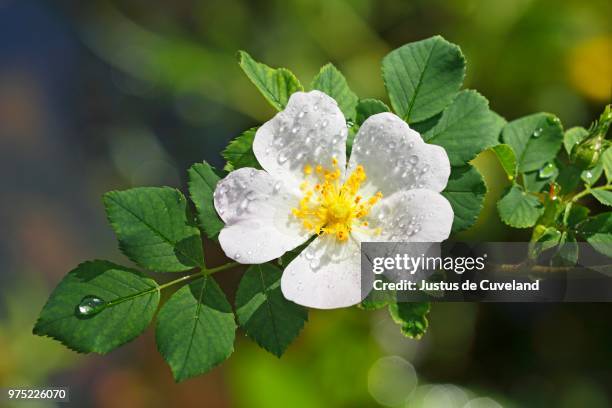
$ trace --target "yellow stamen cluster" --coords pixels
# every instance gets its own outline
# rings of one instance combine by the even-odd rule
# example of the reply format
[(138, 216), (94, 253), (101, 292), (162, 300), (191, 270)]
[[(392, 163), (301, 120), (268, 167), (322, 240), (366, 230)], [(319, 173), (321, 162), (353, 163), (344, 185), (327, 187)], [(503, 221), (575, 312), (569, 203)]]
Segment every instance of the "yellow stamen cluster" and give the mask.
[[(359, 165), (341, 185), (341, 172), (336, 158), (332, 162), (332, 169), (326, 169), (319, 165), (314, 168), (310, 165), (306, 165), (303, 170), (305, 175), (315, 179), (316, 183), (312, 186), (308, 181), (304, 181), (300, 187), (304, 194), (297, 208), (292, 208), (292, 213), (302, 224), (307, 230), (319, 235), (324, 234), (332, 234), (341, 242), (347, 240), (352, 229), (356, 227), (368, 227), (368, 222), (362, 219), (369, 214), (371, 209), (382, 197), (382, 193), (378, 192), (373, 196), (366, 199), (357, 194), (361, 185), (366, 179), (366, 174), (363, 166)], [(374, 231), (380, 235), (380, 228)]]

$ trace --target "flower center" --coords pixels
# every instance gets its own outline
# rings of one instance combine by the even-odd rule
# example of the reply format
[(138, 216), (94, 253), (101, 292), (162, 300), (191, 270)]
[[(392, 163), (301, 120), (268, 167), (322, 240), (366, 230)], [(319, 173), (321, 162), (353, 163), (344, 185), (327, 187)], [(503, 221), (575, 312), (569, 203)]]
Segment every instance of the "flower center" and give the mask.
[[(336, 159), (334, 157), (332, 169), (327, 169), (319, 165), (314, 168), (310, 165), (304, 166), (304, 173), (307, 178), (316, 180), (314, 186), (308, 181), (304, 181), (300, 187), (303, 192), (303, 196), (298, 207), (292, 209), (292, 214), (299, 220), (306, 229), (318, 235), (325, 234), (332, 234), (340, 241), (346, 241), (354, 228), (367, 228), (369, 223), (363, 219), (369, 214), (371, 209), (382, 197), (382, 193), (378, 192), (373, 196), (365, 199), (358, 194), (361, 184), (367, 179), (364, 167), (359, 164), (342, 185), (340, 179), (341, 173)], [(381, 229), (377, 228), (373, 232), (380, 235)]]

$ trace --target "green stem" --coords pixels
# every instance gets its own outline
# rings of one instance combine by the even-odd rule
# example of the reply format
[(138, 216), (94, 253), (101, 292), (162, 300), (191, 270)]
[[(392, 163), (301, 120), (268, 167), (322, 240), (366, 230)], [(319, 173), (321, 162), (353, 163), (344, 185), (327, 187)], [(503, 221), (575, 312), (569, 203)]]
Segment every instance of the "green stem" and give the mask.
[(181, 277), (147, 290), (113, 300), (108, 302), (104, 307), (110, 307), (151, 293), (156, 291), (160, 291), (164, 289), (189, 280), (201, 276), (206, 276), (241, 265), (235, 262), (231, 262), (214, 268), (204, 268), (192, 274)]
[(193, 274), (184, 276), (179, 278), (158, 286), (156, 289), (160, 291), (166, 288), (190, 279), (194, 278), (198, 276), (203, 272), (199, 271), (198, 272)]
[(231, 262), (217, 267), (204, 269), (201, 273), (206, 276), (211, 275), (218, 272), (236, 267), (242, 264), (235, 262)]
[(589, 187), (575, 195), (571, 200), (571, 202), (575, 202), (581, 198), (592, 193), (592, 191), (597, 190), (612, 190), (612, 185), (603, 185), (605, 186), (595, 187), (593, 188)]

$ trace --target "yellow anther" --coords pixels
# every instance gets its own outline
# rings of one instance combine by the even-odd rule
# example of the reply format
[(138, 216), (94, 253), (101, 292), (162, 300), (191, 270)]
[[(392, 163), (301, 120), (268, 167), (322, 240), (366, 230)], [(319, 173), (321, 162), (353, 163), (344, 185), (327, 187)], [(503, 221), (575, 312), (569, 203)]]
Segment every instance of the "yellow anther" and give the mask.
[[(316, 235), (327, 234), (335, 236), (338, 241), (343, 242), (347, 241), (353, 228), (369, 227), (369, 222), (362, 219), (369, 214), (372, 207), (382, 198), (382, 194), (379, 192), (365, 200), (362, 196), (357, 194), (366, 178), (366, 173), (363, 165), (358, 165), (355, 169), (345, 180), (343, 184), (339, 182), (342, 177), (342, 173), (339, 167), (337, 158), (332, 158), (332, 169), (326, 169), (321, 165), (315, 165), (314, 174), (319, 180), (313, 187), (307, 181), (300, 185), (303, 195), (299, 202), (299, 208), (293, 208), (291, 212), (301, 223), (305, 229)], [(303, 169), (305, 175), (313, 175), (313, 165), (306, 164)], [(377, 234), (381, 234), (380, 227), (372, 231)]]

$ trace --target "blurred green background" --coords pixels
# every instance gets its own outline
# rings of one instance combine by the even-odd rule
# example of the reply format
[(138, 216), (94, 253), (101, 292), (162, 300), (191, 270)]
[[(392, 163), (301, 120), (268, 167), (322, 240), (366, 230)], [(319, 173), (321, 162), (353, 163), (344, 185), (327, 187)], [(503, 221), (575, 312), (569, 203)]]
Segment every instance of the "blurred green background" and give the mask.
[[(32, 325), (49, 292), (67, 271), (85, 259), (105, 258), (125, 264), (106, 221), (100, 198), (104, 191), (140, 185), (169, 185), (184, 188), (187, 166), (203, 159), (221, 166), (220, 149), (243, 130), (268, 119), (274, 113), (237, 67), (235, 53), (240, 48), (272, 66), (288, 66), (306, 85), (322, 64), (332, 61), (344, 72), (357, 95), (386, 99), (380, 73), (380, 60), (388, 51), (403, 44), (438, 34), (460, 45), (468, 60), (466, 87), (475, 88), (489, 99), (491, 107), (509, 120), (538, 110), (557, 113), (566, 127), (588, 124), (610, 100), (612, 73), (611, 1), (607, 0), (461, 0), (457, 1), (297, 0), (54, 1), (0, 0), (0, 227), (0, 386), (71, 386), (72, 406), (125, 407), (205, 406), (210, 407), (353, 407), (388, 406), (423, 407), (612, 407), (612, 304), (433, 304), (430, 330), (420, 342), (403, 338), (385, 313), (369, 313), (357, 310), (312, 311), (306, 329), (281, 360), (261, 350), (241, 334), (231, 359), (205, 376), (176, 385), (155, 347), (152, 331), (106, 357), (77, 355), (52, 341), (31, 336)], [(525, 235), (502, 226), (493, 207), (506, 182), (495, 160), (484, 153), (476, 161), (490, 186), (485, 209), (476, 225), (462, 237), (490, 241), (521, 240)], [(232, 297), (239, 272), (228, 272), (220, 280)], [(210, 264), (222, 263), (220, 252), (210, 250)]]

